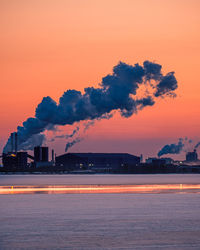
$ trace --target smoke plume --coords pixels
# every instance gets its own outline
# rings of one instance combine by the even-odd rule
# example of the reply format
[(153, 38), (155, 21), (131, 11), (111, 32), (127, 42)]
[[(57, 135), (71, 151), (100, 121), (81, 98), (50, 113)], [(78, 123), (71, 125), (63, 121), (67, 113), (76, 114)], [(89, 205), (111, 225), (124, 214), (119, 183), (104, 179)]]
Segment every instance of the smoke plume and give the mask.
[[(35, 117), (31, 117), (24, 121), (22, 126), (17, 126), (18, 140), (18, 149), (32, 149), (36, 144), (36, 137), (42, 138), (41, 135), (45, 130), (51, 130), (56, 125), (71, 125), (76, 122), (85, 121), (94, 121), (97, 119), (105, 118), (109, 119), (113, 112), (114, 111), (118, 110), (123, 117), (129, 117), (145, 107), (154, 105), (157, 98), (161, 97), (170, 96), (175, 97), (174, 91), (177, 87), (177, 81), (174, 75), (174, 72), (170, 72), (165, 75), (162, 74), (161, 70), (162, 66), (156, 63), (145, 61), (142, 65), (136, 64), (132, 66), (120, 61), (113, 69), (113, 73), (102, 78), (102, 81), (97, 88), (91, 87), (85, 88), (83, 93), (76, 90), (67, 90), (60, 98), (59, 102), (57, 103), (49, 96), (43, 98), (43, 99), (36, 108), (35, 113)], [(153, 89), (152, 93), (145, 91), (141, 97), (137, 96), (141, 86), (150, 87)], [(9, 140), (4, 148), (4, 152), (9, 151)]]
[(62, 135), (58, 135), (54, 137), (57, 138), (63, 138), (67, 139), (71, 138), (76, 134), (78, 133), (79, 129), (79, 127), (76, 127), (72, 132), (71, 134)]
[(178, 154), (183, 150), (184, 146), (183, 140), (184, 139), (180, 138), (177, 144), (168, 144), (163, 147), (158, 153), (157, 155), (160, 157), (161, 156), (167, 154)]
[(84, 132), (86, 132), (89, 128), (95, 124), (95, 121), (93, 120), (91, 121), (87, 121), (89, 122), (84, 123)]
[(75, 144), (81, 141), (83, 139), (79, 138), (77, 138), (72, 141), (67, 143), (65, 148), (65, 152), (67, 152), (69, 148), (73, 146)]
[(195, 145), (195, 149), (196, 149), (200, 146), (200, 142), (199, 142)]
[[(177, 144), (175, 143), (167, 145), (166, 145), (159, 151), (157, 155), (160, 157), (161, 156), (167, 154), (178, 154), (184, 151), (185, 152), (191, 151), (198, 148), (200, 146), (200, 142), (198, 142), (194, 147), (193, 141), (194, 140), (187, 138), (189, 137), (184, 137), (186, 138), (180, 138)], [(192, 143), (193, 145), (191, 145)]]

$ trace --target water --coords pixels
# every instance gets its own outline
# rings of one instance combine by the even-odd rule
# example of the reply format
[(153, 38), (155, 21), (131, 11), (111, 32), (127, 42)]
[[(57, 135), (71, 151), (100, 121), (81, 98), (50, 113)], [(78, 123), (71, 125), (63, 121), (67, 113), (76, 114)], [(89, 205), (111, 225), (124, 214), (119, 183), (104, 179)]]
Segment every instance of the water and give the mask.
[[(14, 194), (0, 195), (0, 249), (117, 249), (200, 249), (200, 197), (199, 192), (188, 192), (176, 191), (169, 193), (113, 193), (49, 194)], [(7, 176), (0, 176), (0, 186), (35, 185), (89, 185), (96, 184), (103, 185), (172, 184), (199, 184), (200, 175), (140, 175), (136, 176), (128, 175), (72, 175), (49, 175)]]
[(80, 185), (89, 184), (108, 184), (112, 185), (113, 184), (120, 185), (143, 184), (185, 184), (200, 184), (200, 175), (196, 174), (157, 174), (149, 175), (151, 174), (143, 175), (114, 175), (110, 174), (82, 175), (75, 174), (77, 175), (46, 175), (40, 174), (42, 175), (0, 175), (0, 185), (68, 185), (73, 184)]

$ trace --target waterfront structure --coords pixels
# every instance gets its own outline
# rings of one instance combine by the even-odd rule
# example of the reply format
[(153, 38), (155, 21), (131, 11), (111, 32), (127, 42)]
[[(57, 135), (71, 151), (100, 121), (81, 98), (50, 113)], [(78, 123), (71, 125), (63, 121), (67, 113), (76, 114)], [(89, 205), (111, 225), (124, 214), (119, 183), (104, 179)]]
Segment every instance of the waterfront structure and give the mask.
[(151, 158), (147, 158), (146, 161), (147, 164), (162, 165), (169, 165), (173, 163), (173, 159), (169, 158), (159, 158), (153, 157)]
[(6, 154), (4, 152), (2, 159), (3, 165), (5, 168), (14, 170), (23, 169), (27, 167), (27, 160), (28, 156), (27, 152), (10, 152)]
[(140, 157), (125, 153), (67, 153), (56, 157), (56, 165), (62, 166), (66, 168), (67, 169), (83, 169), (104, 170), (113, 170), (113, 169), (117, 170), (121, 168), (125, 168), (127, 166), (135, 165), (140, 163)]
[(34, 161), (37, 162), (48, 162), (48, 147), (44, 147), (38, 146), (36, 147), (34, 147)]
[(198, 161), (198, 156), (196, 150), (192, 151), (194, 152), (188, 152), (186, 155), (186, 161), (191, 162)]
[[(51, 161), (49, 161), (49, 149), (50, 148), (46, 147), (36, 146), (38, 147), (34, 147), (34, 163), (35, 167), (49, 167), (53, 166), (53, 160)], [(53, 156), (54, 152), (53, 154), (52, 152), (52, 158)]]

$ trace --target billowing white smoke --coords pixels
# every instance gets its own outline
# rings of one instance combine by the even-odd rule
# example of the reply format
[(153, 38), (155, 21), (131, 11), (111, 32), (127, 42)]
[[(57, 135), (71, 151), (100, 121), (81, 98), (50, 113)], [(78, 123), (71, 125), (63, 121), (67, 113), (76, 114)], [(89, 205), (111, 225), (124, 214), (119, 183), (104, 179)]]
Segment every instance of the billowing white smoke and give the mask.
[(195, 149), (196, 149), (200, 146), (200, 142), (198, 142), (194, 147), (193, 140), (189, 139), (187, 138), (189, 137), (184, 137), (186, 138), (179, 138), (179, 139), (178, 143), (176, 143), (168, 144), (162, 147), (160, 151), (159, 151), (157, 155), (160, 157), (160, 156), (168, 154), (179, 154), (184, 151), (187, 152), (188, 152), (188, 150), (187, 146), (189, 145), (190, 150)]
[(175, 143), (165, 145), (158, 153), (158, 155), (159, 157), (166, 154), (177, 154), (181, 153), (184, 147), (184, 139), (180, 138), (177, 144)]
[[(17, 126), (18, 140), (18, 149), (32, 149), (35, 145), (42, 144), (43, 137), (40, 135), (46, 130), (51, 130), (56, 125), (71, 125), (76, 122), (85, 121), (94, 121), (97, 119), (105, 118), (109, 119), (112, 115), (111, 112), (117, 110), (120, 112), (123, 117), (128, 117), (147, 106), (151, 106), (155, 104), (155, 99), (161, 97), (170, 96), (175, 97), (174, 91), (177, 87), (177, 81), (173, 72), (163, 75), (161, 71), (162, 66), (153, 62), (145, 61), (142, 66), (136, 63), (134, 66), (121, 62), (113, 68), (113, 73), (102, 78), (102, 82), (100, 83), (98, 88), (90, 87), (84, 89), (84, 94), (76, 90), (67, 90), (60, 98), (59, 103), (57, 103), (49, 96), (43, 98), (41, 102), (36, 108), (35, 117), (31, 117), (24, 121), (22, 126)], [(142, 96), (138, 97), (138, 89), (143, 85), (147, 90), (150, 86), (153, 91), (149, 92), (145, 91)], [(9, 139), (4, 148), (4, 153), (9, 150)]]

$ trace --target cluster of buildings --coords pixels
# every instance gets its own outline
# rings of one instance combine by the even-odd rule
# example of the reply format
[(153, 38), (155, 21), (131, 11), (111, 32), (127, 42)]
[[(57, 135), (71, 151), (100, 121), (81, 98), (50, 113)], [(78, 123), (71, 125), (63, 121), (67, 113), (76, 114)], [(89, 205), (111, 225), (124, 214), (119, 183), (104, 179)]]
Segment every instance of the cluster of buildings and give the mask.
[(19, 151), (20, 152), (14, 151), (6, 153), (3, 153), (2, 157), (2, 161), (3, 165), (6, 169), (17, 170), (21, 170), (29, 168), (40, 167), (49, 167), (54, 165), (54, 153), (52, 149), (52, 159), (53, 160), (49, 161), (49, 151), (48, 147), (42, 147), (38, 146), (34, 148), (34, 154), (33, 156), (29, 154), (27, 153), (29, 152)]
[[(131, 154), (125, 153), (66, 153), (62, 155), (55, 157), (53, 149), (51, 152), (51, 159), (49, 159), (49, 148), (40, 146), (35, 147), (32, 155), (27, 152), (23, 151), (18, 151), (17, 133), (12, 133), (10, 143), (10, 152), (4, 153), (0, 157), (2, 157), (2, 161), (4, 169), (15, 171), (21, 170), (34, 169), (48, 169), (72, 171), (77, 170), (91, 170), (96, 172), (100, 172), (127, 171), (132, 169), (136, 167), (145, 167), (152, 166), (156, 167), (165, 166), (171, 166), (175, 165), (173, 159), (169, 158), (148, 158), (144, 164), (142, 161), (142, 156), (139, 157)], [(186, 162), (198, 162), (198, 156), (196, 150), (192, 152), (188, 152), (186, 155)]]
[(52, 149), (52, 159), (53, 160), (49, 161), (49, 148), (47, 147), (42, 147), (38, 146), (34, 148), (34, 154), (32, 155), (25, 151), (18, 151), (18, 138), (17, 133), (11, 133), (10, 140), (10, 151), (2, 154), (2, 161), (3, 165), (6, 169), (15, 170), (23, 170), (29, 168), (27, 167), (53, 166), (54, 164), (54, 152)]
[(186, 161), (189, 162), (194, 162), (198, 161), (198, 155), (196, 151), (196, 150), (195, 148), (193, 152), (188, 152), (186, 155)]

